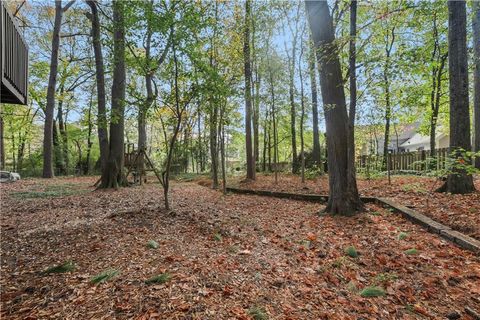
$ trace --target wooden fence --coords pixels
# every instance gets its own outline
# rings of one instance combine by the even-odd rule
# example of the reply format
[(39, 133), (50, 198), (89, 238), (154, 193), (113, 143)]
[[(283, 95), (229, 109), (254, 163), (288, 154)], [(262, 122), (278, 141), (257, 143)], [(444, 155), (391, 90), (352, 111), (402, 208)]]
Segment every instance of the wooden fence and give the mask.
[(357, 170), (366, 171), (384, 171), (388, 168), (394, 173), (404, 171), (413, 171), (420, 172), (425, 171), (428, 169), (438, 170), (445, 169), (449, 152), (447, 148), (442, 148), (440, 149), (436, 149), (435, 158), (431, 158), (429, 152), (424, 150), (411, 152), (393, 152), (387, 155), (387, 159), (382, 155), (364, 155), (357, 157), (357, 162), (356, 164)]

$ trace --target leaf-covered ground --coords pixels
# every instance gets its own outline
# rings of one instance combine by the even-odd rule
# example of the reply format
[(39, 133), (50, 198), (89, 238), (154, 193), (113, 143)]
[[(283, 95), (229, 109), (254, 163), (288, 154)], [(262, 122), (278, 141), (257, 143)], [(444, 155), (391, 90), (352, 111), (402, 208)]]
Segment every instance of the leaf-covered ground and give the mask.
[[(389, 185), (387, 178), (375, 179), (358, 179), (359, 192), (365, 196), (385, 197), (412, 208), (456, 230), (480, 240), (480, 176), (475, 179), (477, 192), (465, 195), (456, 195), (434, 192), (443, 183), (436, 179), (417, 176), (393, 176)], [(279, 175), (279, 183), (275, 183), (273, 175), (258, 175), (256, 182), (235, 182), (240, 186), (246, 188), (302, 193), (314, 193), (328, 195), (328, 176), (323, 176), (312, 180), (308, 180), (303, 184), (299, 176), (289, 175)]]
[[(368, 206), (368, 211), (351, 218), (320, 216), (321, 204), (246, 195), (224, 195), (194, 183), (178, 183), (173, 185), (172, 198), (173, 213), (163, 210), (161, 190), (157, 184), (122, 189), (118, 191), (92, 191), (93, 178), (76, 179), (28, 180), (2, 186), (1, 249), (1, 319), (251, 319), (442, 319), (456, 311), (464, 319), (472, 319), (465, 311), (465, 306), (480, 312), (480, 258), (451, 244), (392, 213), (376, 206)], [(65, 273), (44, 273), (48, 268), (69, 261), (76, 267)], [(111, 278), (98, 284), (90, 283), (95, 275), (99, 279)], [(385, 294), (378, 297), (362, 297), (362, 294)]]

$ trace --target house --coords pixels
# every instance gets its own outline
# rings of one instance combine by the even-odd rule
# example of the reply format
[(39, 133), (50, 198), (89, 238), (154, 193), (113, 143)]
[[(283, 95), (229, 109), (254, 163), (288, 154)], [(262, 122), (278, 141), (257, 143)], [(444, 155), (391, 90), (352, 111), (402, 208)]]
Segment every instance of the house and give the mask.
[(0, 61), (1, 81), (0, 102), (14, 104), (27, 104), (28, 90), (28, 47), (15, 20), (6, 7), (4, 1), (1, 1), (0, 10), (0, 40), (1, 46)]
[[(415, 133), (413, 136), (399, 146), (406, 152), (426, 150), (430, 150), (430, 136), (425, 136), (418, 133)], [(435, 148), (437, 149), (444, 148), (448, 148), (450, 140), (448, 134), (441, 132), (437, 131), (436, 138)]]
[[(417, 132), (420, 125), (419, 123), (414, 123), (412, 124), (405, 124), (403, 125), (395, 124), (391, 126), (388, 149), (389, 151), (397, 153), (418, 151), (425, 150), (430, 150), (430, 135), (423, 135)], [(382, 156), (384, 149), (383, 127), (377, 128), (376, 129), (375, 135), (369, 134), (367, 141), (363, 143), (360, 149), (360, 155), (377, 154)], [(436, 141), (436, 149), (445, 148), (449, 147), (449, 135), (440, 128), (437, 128)]]

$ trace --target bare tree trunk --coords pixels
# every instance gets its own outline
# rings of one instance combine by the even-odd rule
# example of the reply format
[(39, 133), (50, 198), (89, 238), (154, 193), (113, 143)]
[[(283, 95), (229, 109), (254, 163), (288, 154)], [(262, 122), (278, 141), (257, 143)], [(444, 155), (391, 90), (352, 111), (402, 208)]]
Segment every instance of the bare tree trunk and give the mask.
[(278, 183), (278, 136), (277, 132), (276, 113), (275, 91), (274, 90), (275, 86), (274, 85), (274, 77), (272, 68), (270, 64), (269, 64), (268, 68), (269, 72), (270, 82), (271, 106), (272, 121), (273, 131), (273, 143), (274, 153), (273, 158), (275, 178), (275, 183)]
[(251, 79), (250, 34), (251, 0), (246, 0), (245, 5), (245, 15), (244, 38), (244, 64), (245, 86), (245, 116), (246, 138), (246, 150), (247, 172), (247, 179), (255, 180), (255, 161), (252, 146), (252, 108), (251, 85)]
[(124, 167), (124, 125), (125, 91), (126, 80), (125, 57), (125, 42), (124, 3), (118, 0), (113, 2), (113, 45), (114, 43), (113, 53), (114, 65), (112, 85), (112, 91), (111, 95), (112, 99), (110, 131), (110, 145), (108, 161), (105, 169), (102, 173), (102, 179), (101, 188), (117, 188), (126, 184), (126, 182), (123, 171)]
[(303, 42), (301, 45), (301, 51), (299, 57), (299, 73), (300, 83), (301, 105), (300, 128), (300, 132), (301, 154), (301, 179), (302, 183), (305, 183), (305, 161), (304, 138), (304, 128), (305, 110), (304, 95), (303, 74), (301, 66), (301, 63), (303, 55)]
[(327, 2), (321, 1), (305, 1), (307, 16), (317, 52), (317, 59), (320, 69), (320, 79), (326, 124), (328, 157), (329, 189), (329, 199), (325, 211), (334, 214), (351, 215), (363, 207), (358, 194), (349, 184), (356, 184), (355, 179), (349, 174), (354, 164), (348, 155), (349, 135), (349, 125), (341, 70), (335, 38), (332, 18), (330, 14)]
[(90, 161), (91, 163), (90, 157), (91, 159), (91, 151), (93, 143), (91, 140), (92, 130), (93, 124), (92, 126), (92, 121), (91, 117), (92, 113), (93, 95), (91, 95), (89, 105), (87, 117), (88, 121), (87, 142), (87, 148), (86, 163), (84, 167), (83, 173), (87, 176), (90, 172), (91, 168)]
[(466, 37), (466, 6), (465, 1), (448, 1), (449, 23), (448, 43), (449, 47), (449, 80), (450, 102), (450, 152), (455, 153), (454, 158), (457, 159), (455, 164), (444, 185), (437, 190), (457, 194), (463, 194), (471, 192), (475, 190), (472, 174), (467, 174), (465, 169), (457, 166), (462, 163), (469, 163), (471, 159), (465, 158), (462, 154), (461, 150), (471, 151), (470, 128), (469, 99), (468, 96), (468, 67)]
[(97, 94), (97, 106), (98, 110), (97, 123), (97, 127), (99, 143), (101, 169), (104, 173), (109, 155), (109, 146), (107, 125), (106, 106), (105, 81), (105, 76), (100, 34), (100, 23), (95, 0), (88, 0), (87, 3), (91, 9), (92, 35), (92, 40), (95, 59)]
[[(474, 64), (475, 68), (474, 73), (474, 152), (480, 152), (480, 2), (474, 0), (473, 5), (474, 10), (473, 17), (473, 32), (474, 54)], [(475, 159), (475, 167), (480, 170), (480, 156)]]
[[(59, 153), (61, 153), (61, 159), (59, 170), (62, 175), (68, 175), (68, 139), (65, 122), (63, 118), (63, 102), (64, 104), (63, 97), (58, 103), (57, 115), (58, 125), (58, 132), (60, 137), (62, 141), (58, 145), (59, 149)], [(63, 85), (60, 90), (60, 95), (63, 96), (64, 90)]]
[(55, 1), (55, 17), (52, 38), (52, 49), (50, 63), (50, 71), (47, 92), (47, 101), (45, 111), (44, 136), (43, 137), (43, 178), (51, 178), (54, 176), (52, 159), (53, 157), (53, 115), (55, 107), (55, 96), (58, 68), (58, 57), (60, 45), (60, 32), (63, 12), (62, 7), (62, 1), (60, 0)]
[(392, 116), (392, 110), (390, 98), (390, 70), (391, 54), (393, 46), (395, 39), (395, 30), (393, 27), (391, 30), (387, 30), (387, 34), (385, 46), (385, 52), (386, 56), (383, 70), (383, 74), (385, 98), (385, 129), (384, 133), (383, 160), (383, 164), (386, 169), (387, 156), (389, 151), (390, 135), (390, 124)]
[(348, 129), (348, 147), (347, 145), (348, 153), (348, 174), (349, 184), (348, 182), (349, 193), (358, 195), (358, 192), (356, 180), (355, 157), (355, 134), (354, 127), (355, 123), (357, 99), (356, 56), (357, 19), (357, 0), (352, 0), (350, 4), (350, 30), (349, 53), (349, 73), (350, 95), (350, 99)]
[(316, 76), (316, 72), (315, 53), (313, 45), (313, 41), (310, 35), (310, 41), (309, 62), (309, 70), (311, 89), (312, 108), (313, 124), (313, 146), (312, 155), (314, 163), (319, 167), (321, 163), (321, 155), (319, 135), (319, 129), (318, 106), (318, 98)]

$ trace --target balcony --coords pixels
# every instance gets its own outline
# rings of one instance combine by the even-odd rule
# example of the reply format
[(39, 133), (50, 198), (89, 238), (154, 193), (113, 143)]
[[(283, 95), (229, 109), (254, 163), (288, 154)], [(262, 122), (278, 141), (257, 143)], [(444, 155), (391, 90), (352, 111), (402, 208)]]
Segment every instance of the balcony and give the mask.
[(2, 0), (0, 14), (1, 18), (0, 29), (1, 56), (0, 60), (1, 82), (0, 103), (23, 104), (27, 104), (28, 90), (28, 47), (13, 16), (9, 13)]

